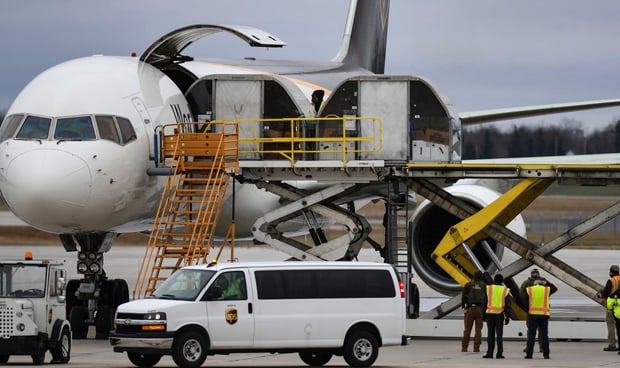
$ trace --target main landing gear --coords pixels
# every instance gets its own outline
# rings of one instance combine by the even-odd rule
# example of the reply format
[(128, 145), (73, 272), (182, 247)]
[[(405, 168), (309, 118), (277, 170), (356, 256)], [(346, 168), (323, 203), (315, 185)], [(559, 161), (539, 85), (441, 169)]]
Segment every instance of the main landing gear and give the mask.
[(116, 235), (112, 233), (89, 233), (73, 235), (61, 234), (60, 238), (66, 251), (78, 251), (77, 271), (85, 276), (82, 280), (71, 280), (67, 283), (66, 296), (66, 311), (72, 327), (72, 333), (73, 339), (83, 339), (87, 338), (89, 326), (94, 325), (96, 330), (95, 339), (107, 339), (111, 330), (116, 309), (121, 304), (129, 301), (129, 292), (127, 282), (122, 279), (108, 279), (103, 268), (103, 254), (109, 250)]

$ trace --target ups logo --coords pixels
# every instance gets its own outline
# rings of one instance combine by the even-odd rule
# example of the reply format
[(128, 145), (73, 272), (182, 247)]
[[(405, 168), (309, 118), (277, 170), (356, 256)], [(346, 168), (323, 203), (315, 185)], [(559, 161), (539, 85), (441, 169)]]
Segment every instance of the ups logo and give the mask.
[(232, 325), (236, 323), (238, 320), (238, 316), (237, 309), (235, 308), (227, 308), (225, 311), (225, 316), (226, 322)]

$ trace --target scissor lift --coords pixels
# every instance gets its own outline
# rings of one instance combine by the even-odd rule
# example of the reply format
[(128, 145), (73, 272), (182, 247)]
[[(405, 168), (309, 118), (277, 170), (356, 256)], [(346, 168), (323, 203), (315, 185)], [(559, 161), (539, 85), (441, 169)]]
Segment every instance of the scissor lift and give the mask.
[[(240, 178), (280, 196), (283, 206), (259, 218), (251, 230), (257, 240), (271, 245), (297, 259), (354, 259), (371, 232), (369, 223), (350, 206), (341, 206), (360, 198), (388, 198), (386, 240), (385, 249), (373, 242), (373, 246), (382, 252), (385, 260), (410, 273), (412, 269), (411, 239), (399, 219), (403, 213), (387, 188), (406, 188), (430, 200), (436, 205), (463, 220), (450, 228), (433, 253), (434, 260), (460, 285), (464, 285), (476, 270), (484, 271), (473, 250), (480, 246), (505, 278), (510, 278), (533, 263), (596, 301), (595, 294), (601, 286), (554, 257), (554, 252), (620, 212), (620, 205), (613, 206), (540, 248), (504, 226), (555, 181), (583, 185), (616, 185), (620, 183), (620, 165), (571, 165), (461, 164), (461, 121), (445, 97), (429, 81), (413, 76), (353, 76), (335, 88), (316, 117), (265, 119), (240, 119), (244, 116), (267, 116), (266, 108), (289, 98), (287, 111), (296, 116), (305, 114), (308, 102), (305, 96), (283, 80), (265, 80), (260, 76), (247, 75), (242, 77), (216, 76), (202, 82), (210, 84), (217, 91), (204, 102), (209, 114), (238, 125)], [(432, 183), (431, 179), (454, 181), (467, 178), (516, 180), (521, 182), (487, 207), (477, 210)], [(278, 224), (298, 216), (306, 219), (313, 244), (297, 241), (278, 230)], [(478, 241), (489, 237), (520, 255), (522, 259), (510, 265), (503, 265), (484, 241)], [(346, 233), (329, 240), (316, 219), (322, 217), (344, 225)], [(426, 315), (432, 318), (440, 318), (458, 306), (458, 300), (453, 298)], [(312, 191), (290, 185), (289, 181), (313, 181), (318, 183)], [(264, 85), (279, 84), (285, 93), (272, 95)], [(239, 116), (237, 106), (254, 106)], [(183, 264), (187, 250), (183, 249), (179, 265)], [(405, 235), (407, 247), (397, 245)], [(155, 282), (163, 276), (152, 274), (151, 279)], [(181, 161), (197, 162), (189, 155)], [(407, 259), (407, 266), (403, 268), (402, 259)], [(195, 114), (205, 113), (196, 109)]]

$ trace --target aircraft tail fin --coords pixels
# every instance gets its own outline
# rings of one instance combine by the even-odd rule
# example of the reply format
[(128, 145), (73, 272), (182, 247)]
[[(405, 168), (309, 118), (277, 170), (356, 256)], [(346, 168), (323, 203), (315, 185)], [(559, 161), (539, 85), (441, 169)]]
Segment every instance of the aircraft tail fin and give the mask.
[(380, 74), (384, 73), (389, 7), (390, 0), (351, 0), (345, 31), (340, 49), (333, 61), (341, 62), (347, 64), (364, 68), (375, 73)]

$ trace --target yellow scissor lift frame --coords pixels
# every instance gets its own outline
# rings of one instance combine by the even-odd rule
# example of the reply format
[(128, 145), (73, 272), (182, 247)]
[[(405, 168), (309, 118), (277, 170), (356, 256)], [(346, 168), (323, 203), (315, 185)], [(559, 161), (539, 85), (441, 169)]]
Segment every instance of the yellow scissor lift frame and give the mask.
[[(525, 269), (533, 263), (563, 281), (594, 301), (602, 303), (595, 295), (603, 286), (551, 255), (556, 251), (620, 213), (620, 202), (603, 211), (556, 238), (545, 246), (539, 247), (506, 228), (507, 224), (511, 221), (550, 186), (557, 179), (590, 181), (613, 180), (619, 182), (620, 165), (566, 165), (458, 164), (409, 164), (407, 171), (407, 182), (410, 188), (448, 212), (463, 220), (450, 228), (432, 254), (434, 261), (457, 282), (463, 286), (470, 281), (472, 275), (480, 266), (472, 250), (484, 239), (491, 237), (523, 258), (507, 266), (498, 265), (498, 271), (506, 278), (511, 277)], [(453, 196), (427, 179), (430, 178), (453, 178), (455, 177), (486, 177), (522, 179), (518, 184), (487, 206), (479, 210)], [(455, 297), (432, 313), (430, 317), (439, 318), (460, 305), (460, 298)], [(527, 313), (513, 302), (513, 310), (519, 318), (524, 319)]]
[[(201, 124), (204, 132), (192, 132), (193, 128), (199, 123), (184, 123), (163, 125), (158, 131), (160, 139), (160, 150), (164, 167), (170, 170), (158, 209), (157, 214), (133, 292), (134, 298), (147, 296), (154, 291), (159, 281), (163, 281), (170, 275), (183, 266), (205, 263), (210, 252), (217, 223), (231, 175), (239, 172), (238, 151), (238, 127), (236, 123), (219, 122), (213, 123)], [(217, 258), (230, 237), (231, 243), (231, 261), (234, 257), (234, 237), (235, 229), (232, 221)]]

